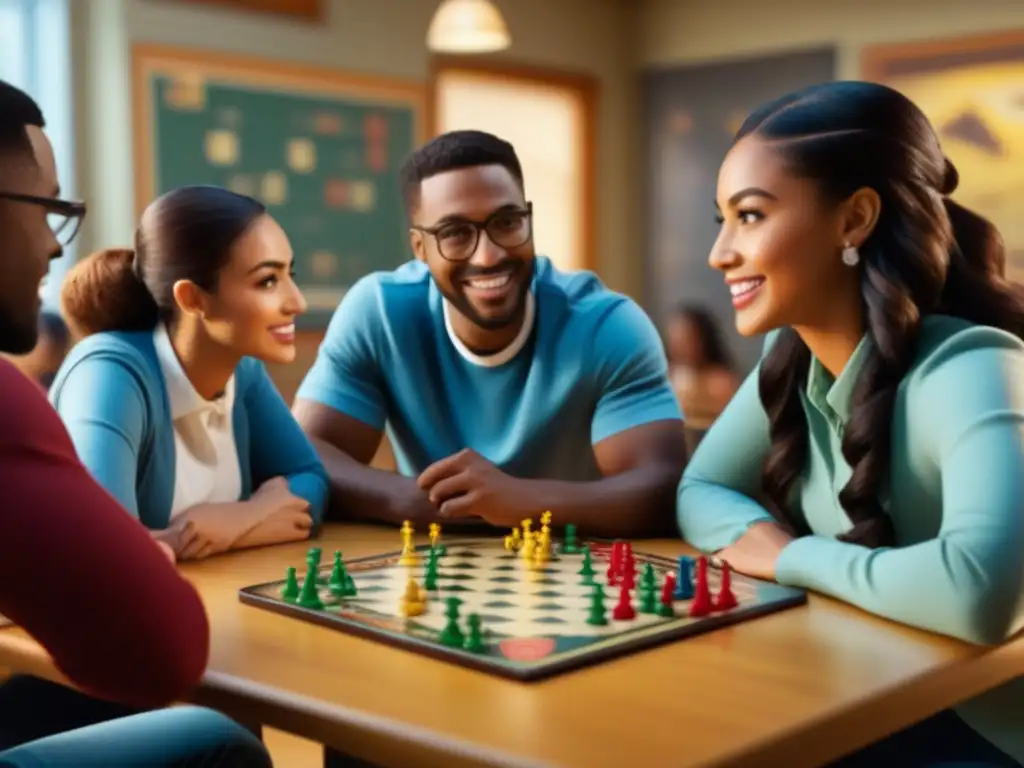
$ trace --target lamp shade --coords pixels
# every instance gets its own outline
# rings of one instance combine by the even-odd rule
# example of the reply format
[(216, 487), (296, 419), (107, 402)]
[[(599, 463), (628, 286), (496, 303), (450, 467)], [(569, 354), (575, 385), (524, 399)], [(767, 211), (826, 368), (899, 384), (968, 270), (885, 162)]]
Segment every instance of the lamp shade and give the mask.
[(502, 50), (510, 46), (511, 38), (505, 22), (498, 8), (489, 0), (442, 0), (431, 22), (427, 36), (427, 45), (433, 51), (451, 53), (482, 53)]

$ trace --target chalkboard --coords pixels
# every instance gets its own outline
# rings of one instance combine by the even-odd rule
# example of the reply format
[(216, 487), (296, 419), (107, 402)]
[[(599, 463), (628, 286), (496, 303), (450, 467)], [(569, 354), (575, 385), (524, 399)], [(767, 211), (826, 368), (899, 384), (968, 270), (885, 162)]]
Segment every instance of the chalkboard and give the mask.
[(138, 203), (140, 210), (162, 192), (188, 184), (216, 184), (260, 199), (287, 233), (295, 253), (296, 278), (311, 308), (302, 325), (322, 325), (352, 282), (372, 271), (393, 269), (410, 258), (407, 229), (397, 169), (423, 137), (423, 88), (419, 85), (389, 84), (271, 62), (253, 61), (177, 51), (143, 49), (135, 51)]

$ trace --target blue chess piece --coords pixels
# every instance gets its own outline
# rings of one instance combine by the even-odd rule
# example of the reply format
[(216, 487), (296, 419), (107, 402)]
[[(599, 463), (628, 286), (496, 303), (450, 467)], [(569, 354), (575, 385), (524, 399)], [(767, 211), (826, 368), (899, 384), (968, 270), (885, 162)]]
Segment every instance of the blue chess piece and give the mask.
[(672, 597), (676, 600), (688, 600), (694, 598), (693, 573), (693, 559), (687, 556), (680, 556), (678, 559), (678, 568), (675, 588)]

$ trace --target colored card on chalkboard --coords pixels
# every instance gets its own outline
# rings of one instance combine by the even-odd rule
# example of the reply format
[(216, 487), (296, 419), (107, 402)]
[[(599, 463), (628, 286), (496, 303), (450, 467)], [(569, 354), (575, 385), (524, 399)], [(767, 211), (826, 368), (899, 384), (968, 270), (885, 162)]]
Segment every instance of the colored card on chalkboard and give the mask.
[(288, 234), (295, 254), (296, 278), (310, 306), (305, 325), (322, 327), (348, 288), (362, 276), (377, 270), (391, 270), (410, 258), (404, 207), (398, 177), (399, 166), (425, 137), (423, 85), (380, 81), (281, 63), (141, 46), (134, 51), (136, 106), (137, 206), (141, 209), (159, 194), (183, 185), (212, 183), (260, 199)]

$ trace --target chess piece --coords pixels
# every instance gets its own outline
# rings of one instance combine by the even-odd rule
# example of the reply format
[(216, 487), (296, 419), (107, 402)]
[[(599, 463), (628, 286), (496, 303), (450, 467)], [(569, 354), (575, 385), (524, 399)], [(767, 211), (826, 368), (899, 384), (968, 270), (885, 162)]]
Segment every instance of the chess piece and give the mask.
[(447, 598), (447, 606), (445, 614), (447, 621), (446, 625), (440, 634), (438, 639), (444, 645), (451, 647), (462, 647), (464, 640), (464, 636), (458, 625), (459, 611), (459, 607), (462, 602), (459, 598), (453, 597)]
[(595, 587), (591, 597), (590, 611), (585, 623), (596, 626), (603, 626), (608, 624), (604, 603), (605, 596), (602, 585), (598, 584)]
[(727, 611), (738, 606), (738, 602), (731, 588), (731, 568), (727, 562), (722, 562), (719, 591), (714, 604), (715, 611)]
[(561, 549), (563, 554), (579, 554), (582, 550), (577, 543), (576, 526), (572, 524), (567, 524), (564, 529), (563, 542)]
[(298, 604), (302, 607), (314, 610), (322, 610), (324, 606), (319, 596), (317, 585), (317, 576), (315, 571), (310, 570), (306, 572), (298, 599)]
[(426, 606), (426, 602), (425, 595), (419, 587), (414, 579), (409, 579), (406, 589), (401, 598), (399, 608), (401, 615), (408, 617), (420, 615), (425, 612)]
[(464, 646), (465, 650), (475, 653), (482, 653), (486, 651), (487, 647), (483, 637), (481, 625), (481, 617), (474, 613), (469, 615), (467, 619), (468, 631)]
[(282, 599), (289, 601), (295, 601), (298, 597), (300, 593), (300, 589), (297, 581), (296, 570), (294, 567), (288, 567), (286, 573), (286, 580), (281, 592)]
[(581, 583), (585, 585), (590, 585), (595, 583), (593, 578), (596, 572), (593, 566), (590, 547), (589, 545), (584, 547), (583, 551), (584, 555), (582, 566), (578, 572), (583, 578)]

